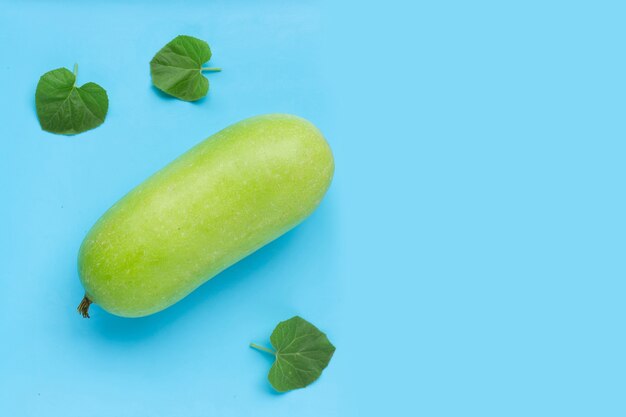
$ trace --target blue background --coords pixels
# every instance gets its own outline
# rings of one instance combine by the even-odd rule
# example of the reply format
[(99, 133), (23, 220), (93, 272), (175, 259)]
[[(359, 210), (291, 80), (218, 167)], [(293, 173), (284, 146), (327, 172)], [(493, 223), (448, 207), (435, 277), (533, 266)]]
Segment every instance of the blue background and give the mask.
[[(435, 2), (261, 1), (0, 1), (0, 254), (0, 415), (64, 417), (221, 416), (626, 416), (625, 312), (626, 112), (625, 7), (621, 1), (439, 1)], [(328, 195), (314, 215), (295, 230), (220, 275), (174, 307), (150, 317), (133, 320), (116, 318), (93, 306), (91, 320), (82, 320), (74, 310), (83, 295), (76, 271), (76, 253), (84, 235), (99, 216), (124, 193), (203, 138), (242, 118), (268, 112), (291, 112), (312, 120), (326, 135), (336, 155), (337, 175)], [(266, 344), (276, 323), (298, 313), (326, 331), (338, 350), (321, 379), (308, 388), (281, 396), (273, 393), (265, 378), (272, 359), (248, 348), (250, 340)], [(71, 138), (41, 132), (34, 109), (34, 91), (40, 74), (78, 62), (80, 84), (94, 80), (107, 89), (111, 104), (106, 122), (100, 128)], [(224, 67), (223, 73), (208, 75), (212, 87), (207, 98), (193, 105), (164, 97), (151, 87), (147, 64), (157, 50), (179, 33), (207, 39), (213, 50), (212, 65)]]

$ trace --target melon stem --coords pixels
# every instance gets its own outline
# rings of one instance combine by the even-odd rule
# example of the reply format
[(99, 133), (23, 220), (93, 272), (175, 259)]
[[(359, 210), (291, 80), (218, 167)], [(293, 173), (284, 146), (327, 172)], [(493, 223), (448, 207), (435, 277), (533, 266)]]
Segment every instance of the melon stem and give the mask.
[(89, 313), (89, 308), (92, 303), (92, 301), (85, 295), (78, 307), (77, 310), (82, 316), (84, 318), (90, 318)]

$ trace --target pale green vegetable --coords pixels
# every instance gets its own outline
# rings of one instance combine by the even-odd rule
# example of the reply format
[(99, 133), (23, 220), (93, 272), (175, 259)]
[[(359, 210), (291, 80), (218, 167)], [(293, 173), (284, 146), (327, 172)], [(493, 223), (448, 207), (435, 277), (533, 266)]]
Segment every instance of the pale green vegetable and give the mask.
[(283, 234), (301, 222), (318, 206), (330, 184), (335, 169), (331, 149), (317, 128), (304, 119), (288, 115), (274, 114), (250, 118), (224, 129), (193, 148), (134, 189), (106, 212), (88, 233), (81, 247), (78, 260), (79, 272), (86, 294), (78, 310), (86, 317), (91, 302), (118, 316), (139, 317), (157, 312), (175, 303), (221, 271)]

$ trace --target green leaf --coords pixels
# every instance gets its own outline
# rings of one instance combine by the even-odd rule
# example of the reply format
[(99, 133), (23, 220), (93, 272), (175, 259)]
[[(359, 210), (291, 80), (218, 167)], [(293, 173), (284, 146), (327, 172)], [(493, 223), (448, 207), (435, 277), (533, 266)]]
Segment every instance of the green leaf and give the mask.
[(205, 96), (209, 88), (209, 81), (202, 75), (202, 71), (220, 71), (220, 68), (203, 68), (202, 65), (210, 59), (212, 55), (209, 45), (205, 41), (189, 36), (179, 35), (161, 49), (150, 62), (151, 75), (153, 84), (161, 91), (185, 101), (195, 101)]
[(40, 79), (37, 86), (35, 99), (38, 119), (43, 130), (53, 133), (70, 135), (80, 133), (97, 127), (104, 122), (108, 109), (108, 99), (106, 91), (96, 83), (88, 83), (76, 88), (76, 81), (77, 65), (74, 66), (74, 74), (65, 68), (56, 69), (46, 73)]
[(313, 325), (300, 317), (296, 316), (288, 320), (279, 323), (271, 335), (270, 340), (275, 351), (255, 344), (250, 344), (253, 348), (273, 354), (276, 359), (269, 372), (268, 377), (270, 383), (279, 393), (305, 387), (317, 380), (328, 364), (336, 348), (331, 344), (326, 335)]

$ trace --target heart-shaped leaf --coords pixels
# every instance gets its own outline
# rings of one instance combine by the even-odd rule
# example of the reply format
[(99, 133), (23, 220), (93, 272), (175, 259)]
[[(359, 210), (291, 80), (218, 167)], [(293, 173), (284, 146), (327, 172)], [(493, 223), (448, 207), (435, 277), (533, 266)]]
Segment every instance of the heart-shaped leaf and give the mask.
[(153, 83), (161, 91), (185, 101), (195, 101), (205, 96), (209, 88), (209, 81), (202, 75), (202, 71), (220, 71), (220, 68), (202, 68), (204, 63), (210, 60), (212, 54), (208, 42), (189, 36), (179, 35), (163, 47), (153, 58), (150, 63), (151, 75)]
[(296, 316), (288, 320), (279, 323), (271, 335), (270, 340), (275, 351), (252, 343), (251, 347), (276, 355), (276, 359), (269, 372), (268, 378), (272, 386), (279, 392), (284, 392), (305, 387), (317, 380), (328, 364), (334, 353), (335, 347), (331, 344), (326, 335), (313, 325), (300, 317)]
[(74, 66), (74, 73), (65, 68), (56, 69), (48, 72), (41, 77), (37, 86), (35, 99), (38, 119), (43, 130), (53, 133), (71, 135), (80, 133), (97, 127), (104, 122), (108, 109), (108, 97), (106, 91), (97, 84), (90, 82), (80, 87), (76, 87), (76, 78), (77, 66)]

